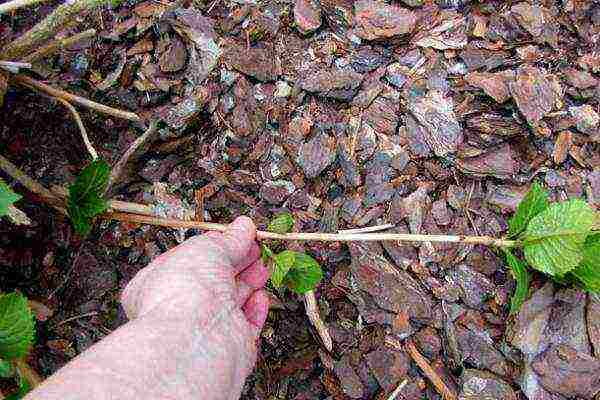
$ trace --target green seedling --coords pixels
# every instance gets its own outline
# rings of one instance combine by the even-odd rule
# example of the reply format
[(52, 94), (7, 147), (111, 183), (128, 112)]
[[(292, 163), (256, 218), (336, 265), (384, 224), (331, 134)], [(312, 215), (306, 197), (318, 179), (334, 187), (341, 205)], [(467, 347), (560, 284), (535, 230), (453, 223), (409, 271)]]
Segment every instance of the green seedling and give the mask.
[(26, 298), (21, 293), (0, 294), (0, 378), (13, 378), (17, 379), (19, 390), (6, 397), (6, 399), (20, 399), (30, 390), (31, 386), (15, 367), (14, 361), (27, 355), (31, 349), (34, 340), (35, 332), (35, 328), (33, 315)]
[(69, 186), (69, 193), (67, 201), (67, 211), (70, 218), (77, 233), (86, 236), (91, 230), (94, 217), (102, 213), (108, 209), (108, 203), (104, 198), (104, 193), (107, 187), (110, 174), (110, 167), (104, 160), (96, 159), (84, 168), (73, 184)]
[(598, 213), (589, 205), (578, 198), (562, 202), (549, 203), (548, 194), (539, 183), (535, 183), (518, 206), (517, 211), (509, 221), (509, 237), (516, 239), (516, 247), (521, 248), (525, 261), (516, 257), (509, 248), (502, 248), (517, 284), (511, 303), (511, 313), (516, 313), (527, 296), (530, 278), (527, 266), (548, 275), (559, 282), (574, 282), (588, 291), (600, 292), (600, 234), (592, 229), (598, 221)]
[[(323, 275), (321, 267), (315, 259), (307, 254), (289, 250), (284, 250), (276, 254), (267, 246), (262, 244), (262, 255), (263, 259), (271, 269), (271, 282), (275, 288), (286, 287), (298, 294), (303, 294), (314, 289), (321, 280)], [(295, 221), (290, 213), (282, 213), (275, 217), (268, 225), (267, 231), (282, 234), (291, 232)]]

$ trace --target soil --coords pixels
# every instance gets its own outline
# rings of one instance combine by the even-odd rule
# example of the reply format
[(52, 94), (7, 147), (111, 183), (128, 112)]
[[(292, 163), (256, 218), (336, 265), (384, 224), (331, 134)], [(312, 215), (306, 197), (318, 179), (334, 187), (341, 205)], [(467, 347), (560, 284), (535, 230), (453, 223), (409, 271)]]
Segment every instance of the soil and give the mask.
[[(78, 95), (160, 121), (159, 132), (129, 164), (125, 178), (115, 189), (115, 199), (154, 204), (162, 217), (198, 216), (207, 221), (226, 223), (239, 215), (249, 215), (262, 229), (275, 214), (288, 210), (295, 218), (294, 231), (325, 232), (393, 223), (392, 232), (505, 236), (508, 218), (535, 179), (544, 183), (554, 200), (581, 197), (600, 208), (600, 58), (596, 52), (600, 29), (600, 5), (584, 1), (503, 2), (393, 0), (209, 1), (188, 2), (130, 1), (96, 10), (58, 34), (62, 38), (93, 27), (99, 34), (35, 64), (28, 75)], [(320, 314), (333, 338), (333, 351), (328, 353), (306, 316), (301, 296), (270, 288), (273, 306), (262, 334), (257, 367), (246, 383), (242, 399), (386, 399), (406, 380), (396, 399), (442, 398), (408, 350), (411, 342), (454, 396), (464, 399), (535, 399), (594, 398), (600, 390), (600, 299), (575, 288), (560, 285), (534, 273), (530, 297), (516, 317), (508, 314), (515, 283), (501, 256), (484, 247), (448, 244), (352, 244), (310, 242), (288, 246), (304, 249), (320, 262), (326, 276), (316, 291)], [(45, 205), (40, 198), (15, 183), (14, 189), (25, 197), (17, 204), (34, 223), (23, 227), (0, 220), (0, 291), (20, 290), (37, 305), (37, 341), (28, 363), (45, 377), (127, 321), (117, 299), (127, 282), (156, 256), (198, 232), (100, 220), (86, 239), (76, 236), (67, 218)], [(9, 85), (0, 114), (0, 153), (45, 186), (67, 186), (90, 160), (75, 123), (63, 104), (29, 89)], [(78, 107), (92, 144), (112, 166), (142, 132), (144, 127)], [(0, 41), (7, 43), (57, 6), (56, 1), (0, 17)]]

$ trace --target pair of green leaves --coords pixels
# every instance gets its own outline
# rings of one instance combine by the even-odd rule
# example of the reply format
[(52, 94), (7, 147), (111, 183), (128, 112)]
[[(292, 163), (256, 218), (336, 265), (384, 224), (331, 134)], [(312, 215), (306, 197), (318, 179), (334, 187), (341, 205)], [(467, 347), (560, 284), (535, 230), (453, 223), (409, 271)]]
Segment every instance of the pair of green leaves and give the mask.
[(85, 236), (91, 231), (93, 218), (107, 210), (109, 204), (103, 197), (107, 187), (110, 174), (110, 166), (104, 160), (96, 159), (84, 168), (73, 184), (69, 188), (69, 194), (67, 204), (67, 211), (70, 218), (77, 233)]
[[(284, 286), (299, 294), (303, 294), (314, 289), (321, 280), (323, 275), (321, 267), (315, 259), (307, 254), (289, 250), (285, 250), (275, 255), (266, 245), (262, 245), (263, 258), (271, 266), (271, 282), (276, 288)], [(271, 232), (282, 234), (289, 233), (292, 229), (295, 221), (290, 213), (281, 213), (269, 223), (267, 230)]]
[(9, 208), (11, 206), (17, 201), (23, 197), (12, 191), (12, 189), (0, 178), (0, 218), (8, 214)]
[[(525, 259), (530, 266), (557, 279), (574, 278), (588, 291), (600, 291), (600, 237), (591, 230), (597, 222), (598, 216), (595, 210), (582, 200), (576, 199), (550, 204), (547, 193), (539, 183), (535, 183), (519, 205), (515, 214), (509, 221), (509, 236), (517, 239), (522, 246)], [(529, 274), (525, 263), (513, 255), (509, 250), (505, 249), (507, 261), (517, 281), (517, 287), (511, 303), (511, 312), (516, 312), (527, 296), (529, 281)]]

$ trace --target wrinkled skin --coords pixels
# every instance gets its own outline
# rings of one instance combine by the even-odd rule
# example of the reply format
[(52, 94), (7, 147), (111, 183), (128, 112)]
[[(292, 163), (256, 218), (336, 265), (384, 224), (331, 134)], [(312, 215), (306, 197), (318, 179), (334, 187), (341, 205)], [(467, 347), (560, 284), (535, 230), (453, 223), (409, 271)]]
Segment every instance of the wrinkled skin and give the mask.
[(255, 364), (257, 338), (266, 318), (268, 309), (268, 297), (262, 289), (268, 276), (267, 269), (260, 260), (259, 248), (255, 240), (256, 230), (250, 218), (240, 217), (223, 233), (211, 233), (193, 238), (157, 258), (147, 267), (139, 272), (126, 288), (122, 297), (122, 303), (130, 321), (69, 363), (27, 396), (26, 399), (83, 399), (162, 399), (238, 400), (245, 379)]

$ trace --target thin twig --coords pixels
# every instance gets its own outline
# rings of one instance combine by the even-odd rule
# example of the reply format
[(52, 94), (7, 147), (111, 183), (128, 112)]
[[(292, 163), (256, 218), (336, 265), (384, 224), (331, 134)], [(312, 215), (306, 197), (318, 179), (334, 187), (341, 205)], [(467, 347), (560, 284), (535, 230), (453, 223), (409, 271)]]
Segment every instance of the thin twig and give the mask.
[(431, 366), (427, 360), (421, 355), (412, 341), (409, 338), (405, 343), (405, 347), (412, 359), (416, 363), (433, 385), (438, 393), (441, 395), (444, 400), (457, 400), (456, 394), (452, 392), (438, 374)]
[(136, 122), (139, 122), (143, 120), (136, 114), (131, 112), (121, 110), (104, 105), (90, 100), (50, 86), (27, 76), (23, 75), (16, 75), (12, 77), (13, 81), (22, 85), (38, 90), (56, 98), (60, 98), (69, 102), (77, 104), (94, 110), (106, 114), (116, 117)]
[(33, 62), (49, 56), (61, 50), (69, 47), (79, 42), (89, 38), (94, 37), (97, 33), (95, 29), (90, 29), (85, 31), (66, 38), (56, 40), (40, 48), (34, 52), (22, 58), (21, 60), (27, 62), (31, 63)]
[(110, 193), (113, 187), (119, 183), (122, 177), (125, 167), (132, 157), (138, 150), (151, 142), (151, 138), (156, 133), (157, 125), (157, 121), (152, 121), (148, 129), (139, 137), (133, 142), (112, 168), (107, 187), (106, 193)]
[(4, 14), (17, 9), (20, 8), (36, 4), (45, 0), (14, 0), (1, 4), (0, 5), (0, 15)]
[[(294, 233), (280, 234), (271, 232), (257, 231), (257, 239), (295, 240), (300, 241), (335, 241), (339, 242), (362, 241), (396, 241), (419, 242), (440, 242), (459, 243), (480, 244), (498, 247), (513, 247), (517, 246), (518, 242), (510, 240), (498, 239), (485, 236), (464, 236), (442, 235), (430, 235), (386, 233), (343, 234), (321, 233)], [(195, 221), (187, 221), (175, 219), (160, 218), (143, 215), (139, 215), (117, 212), (104, 214), (102, 217), (106, 219), (111, 219), (129, 222), (140, 223), (177, 228), (197, 228), (205, 230), (224, 231), (228, 229), (228, 225)]]
[(46, 202), (64, 214), (66, 214), (66, 210), (64, 208), (64, 204), (60, 197), (50, 191), (36, 181), (31, 178), (8, 160), (0, 155), (0, 169), (29, 190), (38, 195)]
[(93, 311), (91, 312), (90, 312), (74, 316), (65, 319), (57, 323), (50, 328), (54, 329), (70, 322), (80, 319), (95, 316), (97, 316), (99, 312)]
[(314, 291), (312, 290), (304, 294), (305, 311), (310, 321), (315, 328), (319, 335), (326, 349), (330, 352), (333, 350), (333, 342), (326, 325), (323, 321), (320, 316)]
[(84, 143), (93, 160), (95, 160), (99, 157), (91, 142), (89, 139), (87, 132), (84, 126), (80, 116), (76, 109), (68, 102), (60, 97), (55, 98), (64, 105), (70, 112), (74, 118), (78, 126)]
[(57, 7), (54, 11), (28, 31), (10, 43), (2, 50), (1, 54), (2, 58), (12, 60), (19, 59), (28, 54), (33, 50), (40, 47), (44, 42), (51, 39), (60, 31), (71, 25), (77, 23), (79, 17), (95, 8), (104, 4), (109, 3), (109, 0), (74, 0), (65, 2)]
[(338, 230), (337, 233), (344, 234), (352, 234), (361, 233), (376, 232), (386, 230), (395, 227), (395, 225), (390, 223), (386, 224), (359, 228), (342, 230)]
[(408, 380), (406, 379), (402, 381), (390, 395), (387, 400), (395, 400), (402, 390), (406, 385), (408, 382)]

